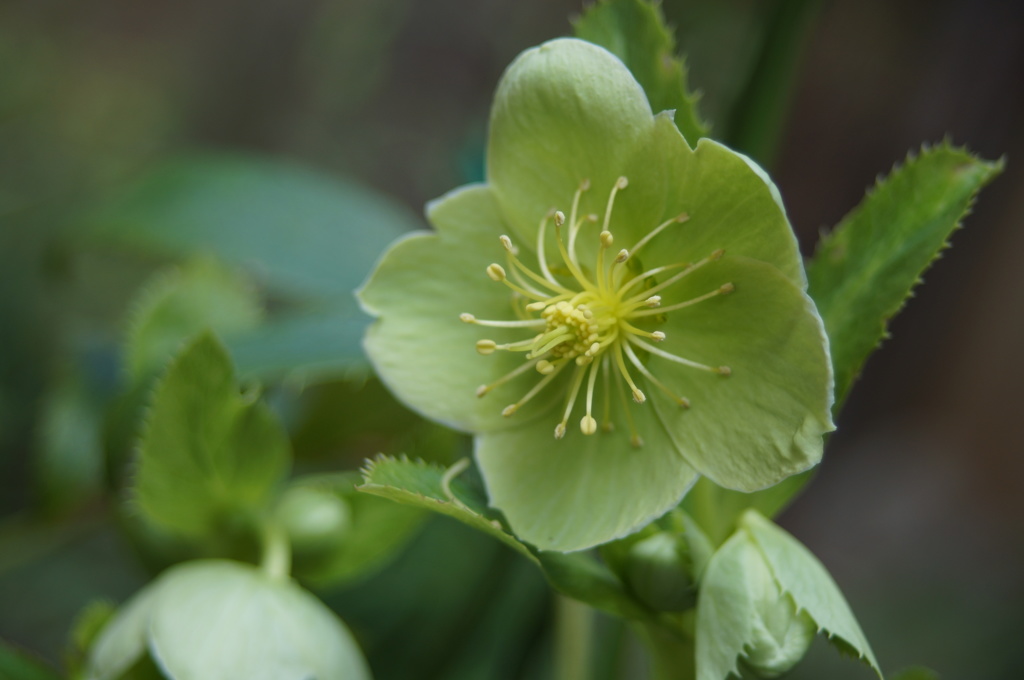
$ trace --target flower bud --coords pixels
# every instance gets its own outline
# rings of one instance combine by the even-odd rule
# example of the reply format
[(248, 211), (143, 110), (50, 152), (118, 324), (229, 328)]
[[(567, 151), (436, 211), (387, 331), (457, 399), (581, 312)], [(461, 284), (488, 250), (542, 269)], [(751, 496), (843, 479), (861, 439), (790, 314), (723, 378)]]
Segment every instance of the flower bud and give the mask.
[(779, 677), (791, 669), (803, 658), (815, 636), (817, 627), (806, 611), (797, 612), (796, 607), (791, 597), (782, 593), (773, 582), (756, 602), (753, 620), (753, 642), (748, 647), (742, 659), (747, 668), (760, 678), (770, 679)]
[(291, 542), (293, 552), (297, 555), (313, 555), (329, 549), (343, 539), (351, 525), (350, 510), (345, 500), (328, 491), (313, 487), (293, 486), (284, 492), (277, 511), (278, 517), (285, 529)]
[(683, 539), (666, 532), (659, 532), (634, 544), (629, 551), (626, 562), (626, 581), (636, 597), (642, 602), (656, 611), (684, 611), (695, 604), (695, 588), (690, 573), (690, 564)]

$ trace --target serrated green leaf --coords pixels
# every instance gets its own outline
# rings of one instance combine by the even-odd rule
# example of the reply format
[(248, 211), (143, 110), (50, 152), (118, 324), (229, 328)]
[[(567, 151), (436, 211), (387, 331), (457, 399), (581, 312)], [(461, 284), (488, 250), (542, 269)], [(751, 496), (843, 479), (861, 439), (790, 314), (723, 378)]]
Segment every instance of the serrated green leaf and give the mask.
[(302, 297), (350, 299), (351, 292), (362, 282), (385, 246), (400, 234), (419, 226), (419, 221), (394, 202), (354, 184), (292, 164), (241, 155), (206, 153), (181, 156), (155, 167), (90, 216), (91, 235), (100, 241), (149, 254), (177, 257), (203, 252), (215, 254), (227, 262), (248, 267), (272, 288)]
[(185, 563), (174, 568), (161, 577), (149, 622), (149, 645), (154, 659), (169, 677), (184, 680), (307, 680), (363, 680), (371, 676), (359, 649), (344, 624), (320, 601), (291, 582), (274, 580), (262, 571), (251, 566), (224, 560), (205, 560)]
[(675, 38), (666, 24), (660, 6), (656, 3), (645, 0), (602, 0), (588, 8), (573, 24), (574, 35), (609, 50), (623, 61), (644, 89), (653, 111), (675, 110), (674, 121), (691, 147), (695, 147), (698, 140), (707, 135), (708, 128), (695, 111), (698, 97), (687, 90), (687, 72), (683, 60), (675, 56)]
[[(822, 317), (829, 337), (835, 380), (835, 412), (841, 407), (853, 382), (868, 356), (885, 336), (886, 322), (899, 311), (923, 273), (947, 244), (947, 240), (969, 210), (978, 191), (1002, 171), (1003, 163), (982, 161), (946, 144), (926, 149), (889, 174), (820, 244), (808, 267), (809, 291)], [(770, 518), (780, 511), (814, 474), (810, 472), (790, 477), (779, 484), (750, 495), (723, 489), (706, 479), (700, 479), (683, 503), (718, 544), (727, 537), (744, 509), (751, 508)]]
[(199, 258), (158, 274), (137, 294), (130, 317), (124, 352), (125, 368), (131, 382), (136, 385), (162, 368), (185, 340), (208, 328), (223, 336), (255, 328), (261, 320), (262, 310), (256, 291), (246, 279), (209, 258)]
[(227, 352), (215, 337), (205, 333), (191, 343), (176, 357), (156, 389), (139, 448), (139, 469), (135, 489), (136, 501), (146, 517), (165, 528), (190, 536), (206, 536), (230, 515), (252, 516), (266, 511), (290, 465), (290, 448), (285, 432), (267, 408), (252, 393), (240, 394)]
[(790, 595), (800, 609), (807, 611), (819, 628), (827, 632), (830, 638), (838, 638), (852, 649), (856, 656), (865, 661), (881, 678), (882, 674), (868, 642), (840, 590), (821, 562), (805, 547), (792, 536), (756, 512), (748, 510), (741, 519), (741, 524), (750, 535), (769, 566), (782, 591)]
[(357, 492), (355, 488), (360, 481), (358, 473), (310, 475), (294, 481), (290, 487), (318, 491), (329, 494), (343, 501), (349, 509), (350, 515), (348, 530), (335, 537), (326, 537), (322, 544), (304, 554), (293, 550), (293, 572), (296, 577), (318, 587), (331, 587), (360, 578), (384, 566), (407, 542), (417, 531), (426, 515), (419, 509)]
[(870, 353), (884, 337), (887, 321), (898, 312), (925, 270), (947, 244), (948, 237), (968, 212), (977, 192), (1002, 170), (1002, 162), (989, 163), (944, 143), (913, 156), (878, 184), (867, 196), (820, 244), (808, 266), (809, 292), (821, 313), (830, 339), (835, 378), (836, 405), (841, 405), (852, 383)]
[(478, 491), (463, 483), (457, 475), (460, 470), (465, 469), (465, 464), (461, 462), (449, 468), (419, 460), (399, 459), (381, 456), (367, 464), (363, 472), (363, 484), (357, 487), (359, 491), (375, 495), (408, 505), (424, 508), (453, 518), (498, 539), (532, 561), (538, 561), (529, 548), (508, 531), (497, 516), (487, 506), (486, 501)]
[(458, 474), (467, 464), (461, 462), (447, 469), (437, 464), (381, 456), (368, 464), (364, 471), (364, 481), (358, 490), (409, 505), (424, 508), (452, 517), (501, 541), (541, 567), (549, 583), (560, 592), (615, 615), (633, 619), (649, 619), (653, 615), (627, 593), (621, 581), (607, 566), (582, 553), (565, 554), (538, 550), (518, 540), (505, 526), (498, 515), (488, 507), (482, 490), (461, 481)]

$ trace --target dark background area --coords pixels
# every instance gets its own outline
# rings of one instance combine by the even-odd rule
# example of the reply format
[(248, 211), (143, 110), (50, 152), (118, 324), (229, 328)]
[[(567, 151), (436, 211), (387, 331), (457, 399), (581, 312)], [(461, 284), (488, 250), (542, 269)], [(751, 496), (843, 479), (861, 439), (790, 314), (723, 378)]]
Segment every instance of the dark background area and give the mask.
[[(1024, 229), (1024, 4), (991, 0), (842, 0), (813, 6), (775, 158), (769, 165), (807, 255), (818, 237), (861, 200), (867, 187), (923, 144), (948, 138), (990, 160), (1006, 155), (1007, 169), (982, 195), (949, 251), (934, 265), (854, 388), (816, 479), (779, 521), (817, 553), (841, 585), (886, 670), (920, 662), (949, 679), (1018, 678), (1023, 666), (1024, 574), (1024, 396)], [(74, 235), (80, 210), (163, 157), (186, 148), (228, 148), (292, 159), (363, 183), (419, 212), (426, 201), (482, 175), (487, 115), (493, 89), (504, 67), (524, 48), (569, 32), (568, 16), (580, 10), (580, 3), (545, 0), (233, 0), (207, 1), (25, 0), (0, 4), (0, 445), (0, 513), (22, 516), (34, 506), (31, 457), (40, 401), (66, 355), (115, 338), (127, 293), (114, 283), (105, 289), (59, 245)], [(752, 0), (708, 2), (665, 0), (664, 8), (688, 57), (692, 86), (705, 92), (700, 111), (713, 123), (712, 136), (728, 134), (730, 115), (753, 65), (773, 5)], [(96, 556), (86, 574), (58, 555), (33, 576), (0, 570), (0, 634), (55, 658), (70, 619), (32, 617), (21, 593), (64, 598), (71, 613), (97, 594), (123, 600), (144, 578), (136, 567), (102, 567), (130, 561), (117, 539), (107, 534), (78, 548)], [(868, 677), (856, 664), (838, 665), (818, 649), (792, 677)]]

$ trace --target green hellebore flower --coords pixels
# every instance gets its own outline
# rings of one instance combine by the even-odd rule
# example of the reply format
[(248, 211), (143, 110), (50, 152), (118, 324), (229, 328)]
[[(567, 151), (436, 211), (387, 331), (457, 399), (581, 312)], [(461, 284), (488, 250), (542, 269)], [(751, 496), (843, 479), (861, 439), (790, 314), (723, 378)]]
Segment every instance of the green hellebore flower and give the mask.
[(460, 188), (428, 205), (428, 217), (438, 232), (415, 234), (392, 245), (359, 295), (365, 310), (378, 318), (368, 332), (364, 346), (381, 377), (402, 400), (428, 417), (476, 435), (475, 452), (492, 505), (503, 511), (516, 535), (542, 549), (573, 551), (604, 543), (632, 532), (676, 505), (701, 473), (727, 488), (753, 492), (819, 462), (823, 433), (831, 430), (832, 381), (826, 334), (809, 296), (797, 246), (774, 185), (752, 161), (706, 138), (692, 151), (666, 113), (653, 115), (642, 89), (619, 59), (600, 47), (574, 39), (558, 39), (522, 53), (508, 69), (499, 84), (491, 116), (486, 183)]

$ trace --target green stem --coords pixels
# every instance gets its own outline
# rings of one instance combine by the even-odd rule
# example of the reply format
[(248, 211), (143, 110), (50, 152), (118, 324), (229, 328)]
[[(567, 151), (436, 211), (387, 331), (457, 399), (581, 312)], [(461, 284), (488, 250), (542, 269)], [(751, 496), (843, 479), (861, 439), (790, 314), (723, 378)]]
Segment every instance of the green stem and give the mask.
[(263, 550), (260, 567), (266, 573), (273, 579), (281, 581), (287, 580), (290, 574), (291, 562), (291, 549), (287, 534), (283, 528), (276, 522), (268, 521), (264, 528), (263, 535)]
[(797, 68), (804, 45), (806, 35), (820, 6), (820, 0), (778, 0), (770, 14), (761, 46), (742, 94), (734, 105), (729, 127), (728, 141), (731, 145), (749, 155), (763, 165), (770, 166), (777, 148), (781, 129), (790, 101)]
[(696, 674), (693, 638), (667, 630), (657, 625), (642, 624), (637, 626), (638, 637), (644, 642), (651, 658), (652, 676), (653, 680), (695, 680)]
[(555, 658), (556, 672), (555, 676), (561, 680), (588, 680), (590, 673), (591, 642), (593, 635), (593, 610), (587, 605), (562, 595), (556, 595), (556, 647)]

